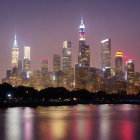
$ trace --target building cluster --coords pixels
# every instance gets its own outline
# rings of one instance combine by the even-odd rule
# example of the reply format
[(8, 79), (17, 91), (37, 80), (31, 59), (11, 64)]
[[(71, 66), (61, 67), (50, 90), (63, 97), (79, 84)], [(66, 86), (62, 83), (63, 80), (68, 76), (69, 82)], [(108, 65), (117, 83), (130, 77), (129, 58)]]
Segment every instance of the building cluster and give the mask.
[[(24, 46), (24, 56), (23, 61), (19, 61), (19, 48), (17, 44), (16, 36), (15, 35), (14, 45), (12, 48), (12, 53), (11, 57), (12, 61), (12, 65), (11, 70), (7, 70), (7, 74), (5, 78), (2, 79), (2, 83), (6, 82), (14, 86), (20, 86), (18, 85), (34, 87), (35, 89), (39, 90), (50, 87), (64, 87), (69, 90), (78, 89), (86, 89), (92, 92), (103, 91), (110, 94), (113, 93), (119, 93), (136, 94), (140, 89), (140, 73), (135, 73), (135, 65), (134, 60), (126, 57), (124, 59), (122, 51), (116, 52), (115, 59), (115, 68), (111, 68), (111, 39), (106, 39), (101, 41), (101, 68), (90, 67), (90, 46), (86, 44), (85, 31), (85, 26), (82, 19), (79, 28), (79, 42), (78, 59), (78, 63), (72, 69), (72, 43), (69, 41), (64, 41), (62, 48), (62, 61), (60, 55), (56, 54), (53, 55), (53, 72), (48, 71), (48, 67), (49, 59), (41, 59), (41, 69), (31, 72), (30, 48), (29, 46)], [(62, 65), (62, 70), (61, 68)]]

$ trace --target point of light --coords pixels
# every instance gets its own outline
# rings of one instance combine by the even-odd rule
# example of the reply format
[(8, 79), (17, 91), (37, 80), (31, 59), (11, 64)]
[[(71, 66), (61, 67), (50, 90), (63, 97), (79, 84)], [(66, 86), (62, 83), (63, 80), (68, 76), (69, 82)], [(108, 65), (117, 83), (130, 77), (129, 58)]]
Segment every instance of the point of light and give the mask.
[(55, 82), (56, 78), (54, 74), (53, 77), (52, 77)]
[(102, 70), (104, 73), (106, 69), (104, 68)]
[(9, 98), (11, 98), (11, 94), (10, 93), (6, 96)]
[(30, 76), (29, 72), (27, 72), (26, 77), (26, 78), (30, 78)]

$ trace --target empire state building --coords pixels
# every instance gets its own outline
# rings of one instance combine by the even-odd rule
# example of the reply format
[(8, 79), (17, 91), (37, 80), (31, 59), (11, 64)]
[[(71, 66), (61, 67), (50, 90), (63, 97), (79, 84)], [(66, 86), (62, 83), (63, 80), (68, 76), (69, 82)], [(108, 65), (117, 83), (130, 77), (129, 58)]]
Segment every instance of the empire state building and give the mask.
[(83, 19), (81, 19), (81, 23), (79, 27), (79, 46), (78, 59), (78, 63), (80, 67), (89, 67), (90, 65), (90, 52), (89, 47), (90, 46), (86, 45), (85, 32), (85, 26), (83, 22)]

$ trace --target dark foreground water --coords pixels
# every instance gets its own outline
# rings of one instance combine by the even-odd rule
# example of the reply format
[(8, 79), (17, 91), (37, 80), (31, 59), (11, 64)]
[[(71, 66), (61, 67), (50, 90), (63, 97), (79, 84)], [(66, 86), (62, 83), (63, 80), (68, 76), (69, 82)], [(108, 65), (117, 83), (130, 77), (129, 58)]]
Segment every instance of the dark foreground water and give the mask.
[(21, 108), (20, 107), (14, 108), (0, 109), (0, 140), (136, 140), (140, 140), (140, 105), (80, 105), (76, 106), (65, 106), (53, 107), (49, 107), (27, 108), (29, 107)]

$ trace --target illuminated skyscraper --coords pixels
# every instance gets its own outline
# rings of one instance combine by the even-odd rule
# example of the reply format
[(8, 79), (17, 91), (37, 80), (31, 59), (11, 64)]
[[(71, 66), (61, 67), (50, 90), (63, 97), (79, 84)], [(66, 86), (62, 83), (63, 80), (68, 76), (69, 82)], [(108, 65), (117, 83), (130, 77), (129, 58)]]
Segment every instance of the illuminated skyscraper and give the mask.
[(24, 55), (23, 68), (24, 73), (25, 73), (27, 78), (29, 78), (31, 73), (31, 68), (30, 55), (30, 47), (29, 46), (25, 46), (24, 49)]
[(59, 72), (57, 71), (61, 70), (61, 57), (59, 55), (55, 54), (53, 57), (53, 72)]
[(134, 60), (132, 59), (127, 59), (125, 63), (125, 73), (127, 77), (126, 78), (127, 85), (126, 86), (127, 90), (127, 94), (134, 94), (134, 81), (135, 83), (134, 78)]
[(116, 81), (120, 81), (123, 80), (123, 53), (119, 51), (117, 53), (116, 51), (115, 62), (115, 73)]
[(81, 23), (79, 27), (79, 45), (78, 60), (78, 64), (84, 67), (89, 67), (90, 65), (90, 52), (88, 44), (87, 46), (86, 43), (85, 39), (86, 41), (85, 36), (85, 26), (83, 22), (83, 20), (81, 20)]
[(42, 59), (41, 62), (41, 67), (42, 81), (42, 85), (45, 87), (43, 88), (47, 88), (47, 81), (48, 67), (48, 59)]
[(79, 44), (78, 59), (78, 63), (79, 64), (75, 65), (75, 87), (78, 88), (83, 89), (87, 89), (87, 87), (89, 83), (89, 75), (90, 59), (90, 52), (89, 47), (90, 46), (86, 45), (85, 32), (85, 26), (83, 22), (83, 20), (81, 20), (81, 23), (79, 27)]
[(12, 70), (14, 67), (18, 68), (19, 54), (19, 48), (17, 44), (16, 35), (15, 36), (14, 45), (12, 49), (12, 56), (11, 54), (12, 60)]
[(24, 59), (26, 59), (30, 60), (30, 47), (29, 46), (25, 46), (24, 49)]
[(104, 39), (106, 40), (102, 40), (101, 43), (101, 62), (102, 62), (101, 66), (103, 73), (104, 71), (105, 77), (106, 77), (110, 76), (111, 62), (111, 39)]
[(116, 51), (115, 62), (115, 89), (116, 93), (121, 93), (125, 91), (126, 89), (125, 83), (123, 77), (123, 53), (119, 51), (117, 53)]
[(71, 55), (72, 55), (71, 51), (72, 53), (71, 48), (71, 42), (69, 41), (64, 41), (63, 44), (62, 57), (62, 70), (64, 70), (65, 71), (70, 69), (71, 67), (72, 59)]
[(42, 59), (41, 62), (42, 60), (41, 65), (41, 71), (43, 75), (46, 75), (48, 72), (48, 59)]

